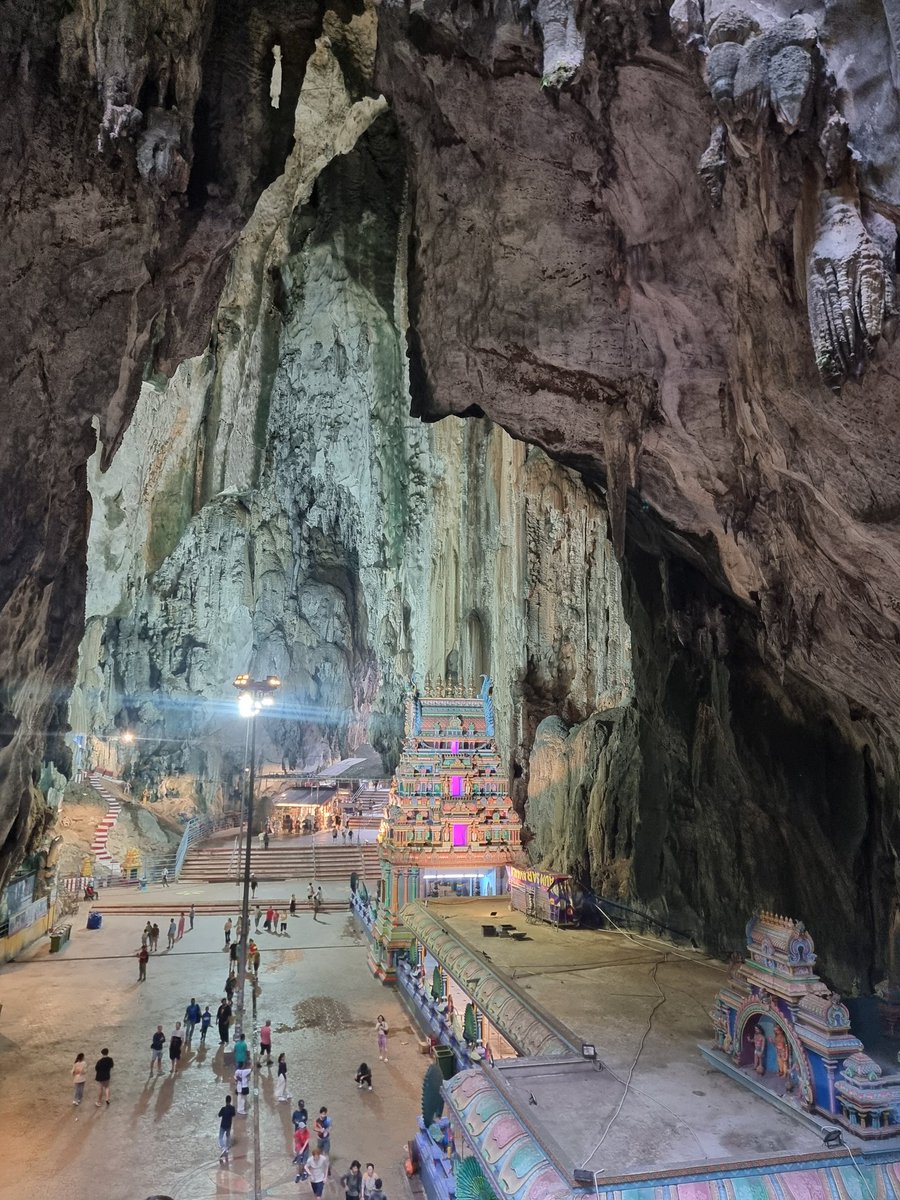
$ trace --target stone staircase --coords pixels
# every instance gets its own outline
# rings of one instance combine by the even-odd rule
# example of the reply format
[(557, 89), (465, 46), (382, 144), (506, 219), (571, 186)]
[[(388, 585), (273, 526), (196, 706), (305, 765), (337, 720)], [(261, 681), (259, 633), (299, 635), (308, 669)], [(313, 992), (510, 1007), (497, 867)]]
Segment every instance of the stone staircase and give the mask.
[(389, 788), (380, 788), (376, 790), (363, 789), (354, 796), (354, 804), (363, 808), (362, 816), (352, 815), (345, 820), (348, 827), (355, 830), (362, 829), (378, 829), (381, 823), (383, 812), (389, 798)]
[[(348, 882), (353, 871), (368, 880), (375, 880), (381, 872), (378, 848), (374, 843), (314, 845), (310, 843), (282, 842), (275, 838), (267, 850), (254, 843), (251, 852), (251, 870), (260, 882), (293, 880), (301, 883), (335, 881)], [(243, 853), (240, 857), (240, 864), (236, 868), (232, 845), (200, 845), (190, 848), (181, 870), (178, 882), (235, 882), (237, 873), (242, 870)]]
[(107, 844), (110, 830), (116, 825), (122, 806), (121, 801), (108, 785), (106, 777), (96, 772), (92, 772), (87, 774), (87, 780), (92, 789), (101, 797), (107, 807), (105, 816), (96, 828), (90, 848), (90, 853), (95, 860), (112, 870), (118, 870), (118, 864), (109, 852)]

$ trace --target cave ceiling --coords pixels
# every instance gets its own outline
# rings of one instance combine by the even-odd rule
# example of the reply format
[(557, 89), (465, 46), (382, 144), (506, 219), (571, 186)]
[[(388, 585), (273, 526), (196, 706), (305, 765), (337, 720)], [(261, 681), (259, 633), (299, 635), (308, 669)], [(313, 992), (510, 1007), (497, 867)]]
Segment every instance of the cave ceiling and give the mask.
[[(79, 719), (113, 725), (135, 715), (167, 737), (178, 731), (159, 696), (213, 696), (241, 657), (280, 670), (312, 714), (302, 737), (285, 717), (272, 736), (286, 763), (339, 752), (364, 736), (395, 753), (394, 712), (409, 674), (497, 675), (504, 738), (539, 857), (689, 926), (718, 950), (730, 945), (752, 907), (779, 905), (813, 926), (819, 915), (836, 975), (862, 986), (891, 965), (896, 887), (900, 501), (897, 404), (898, 17), (891, 2), (735, 0), (351, 4), (200, 1), (0, 5), (3, 292), (0, 567), (0, 882), (51, 822), (36, 784), (42, 761), (67, 762), (63, 738), (71, 689)], [(192, 762), (221, 786), (229, 767), (219, 751)], [(845, 912), (863, 913), (864, 932), (837, 929)]]

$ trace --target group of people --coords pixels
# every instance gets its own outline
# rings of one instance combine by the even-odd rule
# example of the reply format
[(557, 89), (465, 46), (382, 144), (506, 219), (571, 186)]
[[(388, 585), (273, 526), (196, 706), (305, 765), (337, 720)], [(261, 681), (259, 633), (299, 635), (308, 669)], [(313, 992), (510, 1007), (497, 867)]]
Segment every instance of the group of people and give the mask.
[[(139, 967), (138, 982), (146, 981), (146, 973), (147, 965), (151, 953), (158, 951), (160, 934), (160, 928), (158, 924), (148, 920), (142, 930), (140, 948), (136, 953)], [(195, 908), (192, 903), (188, 912), (181, 911), (177, 923), (174, 915), (170, 920), (167, 932), (167, 950), (173, 949), (176, 942), (183, 938), (187, 922), (189, 922), (189, 930), (194, 930)]]
[[(96, 1107), (102, 1107), (105, 1101), (106, 1106), (110, 1105), (110, 1094), (111, 1076), (115, 1061), (110, 1057), (108, 1048), (102, 1048), (100, 1057), (95, 1064), (95, 1080), (98, 1089), (97, 1094)], [(78, 1052), (72, 1069), (73, 1089), (73, 1105), (78, 1106), (82, 1103), (84, 1090), (87, 1080), (87, 1065), (84, 1052)]]

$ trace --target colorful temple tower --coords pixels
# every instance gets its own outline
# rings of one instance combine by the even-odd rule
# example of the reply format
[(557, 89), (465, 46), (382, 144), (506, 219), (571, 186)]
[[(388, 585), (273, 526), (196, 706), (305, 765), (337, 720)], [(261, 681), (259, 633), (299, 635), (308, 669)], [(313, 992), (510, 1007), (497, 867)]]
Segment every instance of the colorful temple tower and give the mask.
[(408, 948), (412, 936), (403, 926), (399, 913), (410, 902), (431, 897), (495, 896), (507, 891), (506, 867), (519, 861), (521, 849), (521, 824), (510, 799), (508, 779), (502, 768), (494, 736), (494, 718), (491, 681), (486, 676), (479, 694), (466, 696), (460, 688), (437, 687), (435, 695), (424, 697), (413, 687), (407, 695), (404, 743), (378, 839), (381, 852), (381, 875), (377, 911), (373, 925), (370, 964), (375, 974), (386, 980), (395, 980), (397, 955)]

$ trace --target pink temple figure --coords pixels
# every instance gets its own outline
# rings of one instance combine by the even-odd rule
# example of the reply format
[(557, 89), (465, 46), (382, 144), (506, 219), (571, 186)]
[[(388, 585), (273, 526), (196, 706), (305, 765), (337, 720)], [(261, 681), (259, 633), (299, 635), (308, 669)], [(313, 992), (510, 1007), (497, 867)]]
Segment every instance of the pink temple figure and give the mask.
[(760, 1025), (758, 1023), (753, 1036), (754, 1056), (754, 1068), (756, 1072), (761, 1075), (765, 1073), (765, 1059), (767, 1043), (767, 1039)]
[(776, 1026), (774, 1033), (774, 1041), (777, 1067), (777, 1072), (780, 1077), (787, 1078), (789, 1070), (790, 1048), (783, 1031), (779, 1026)]

